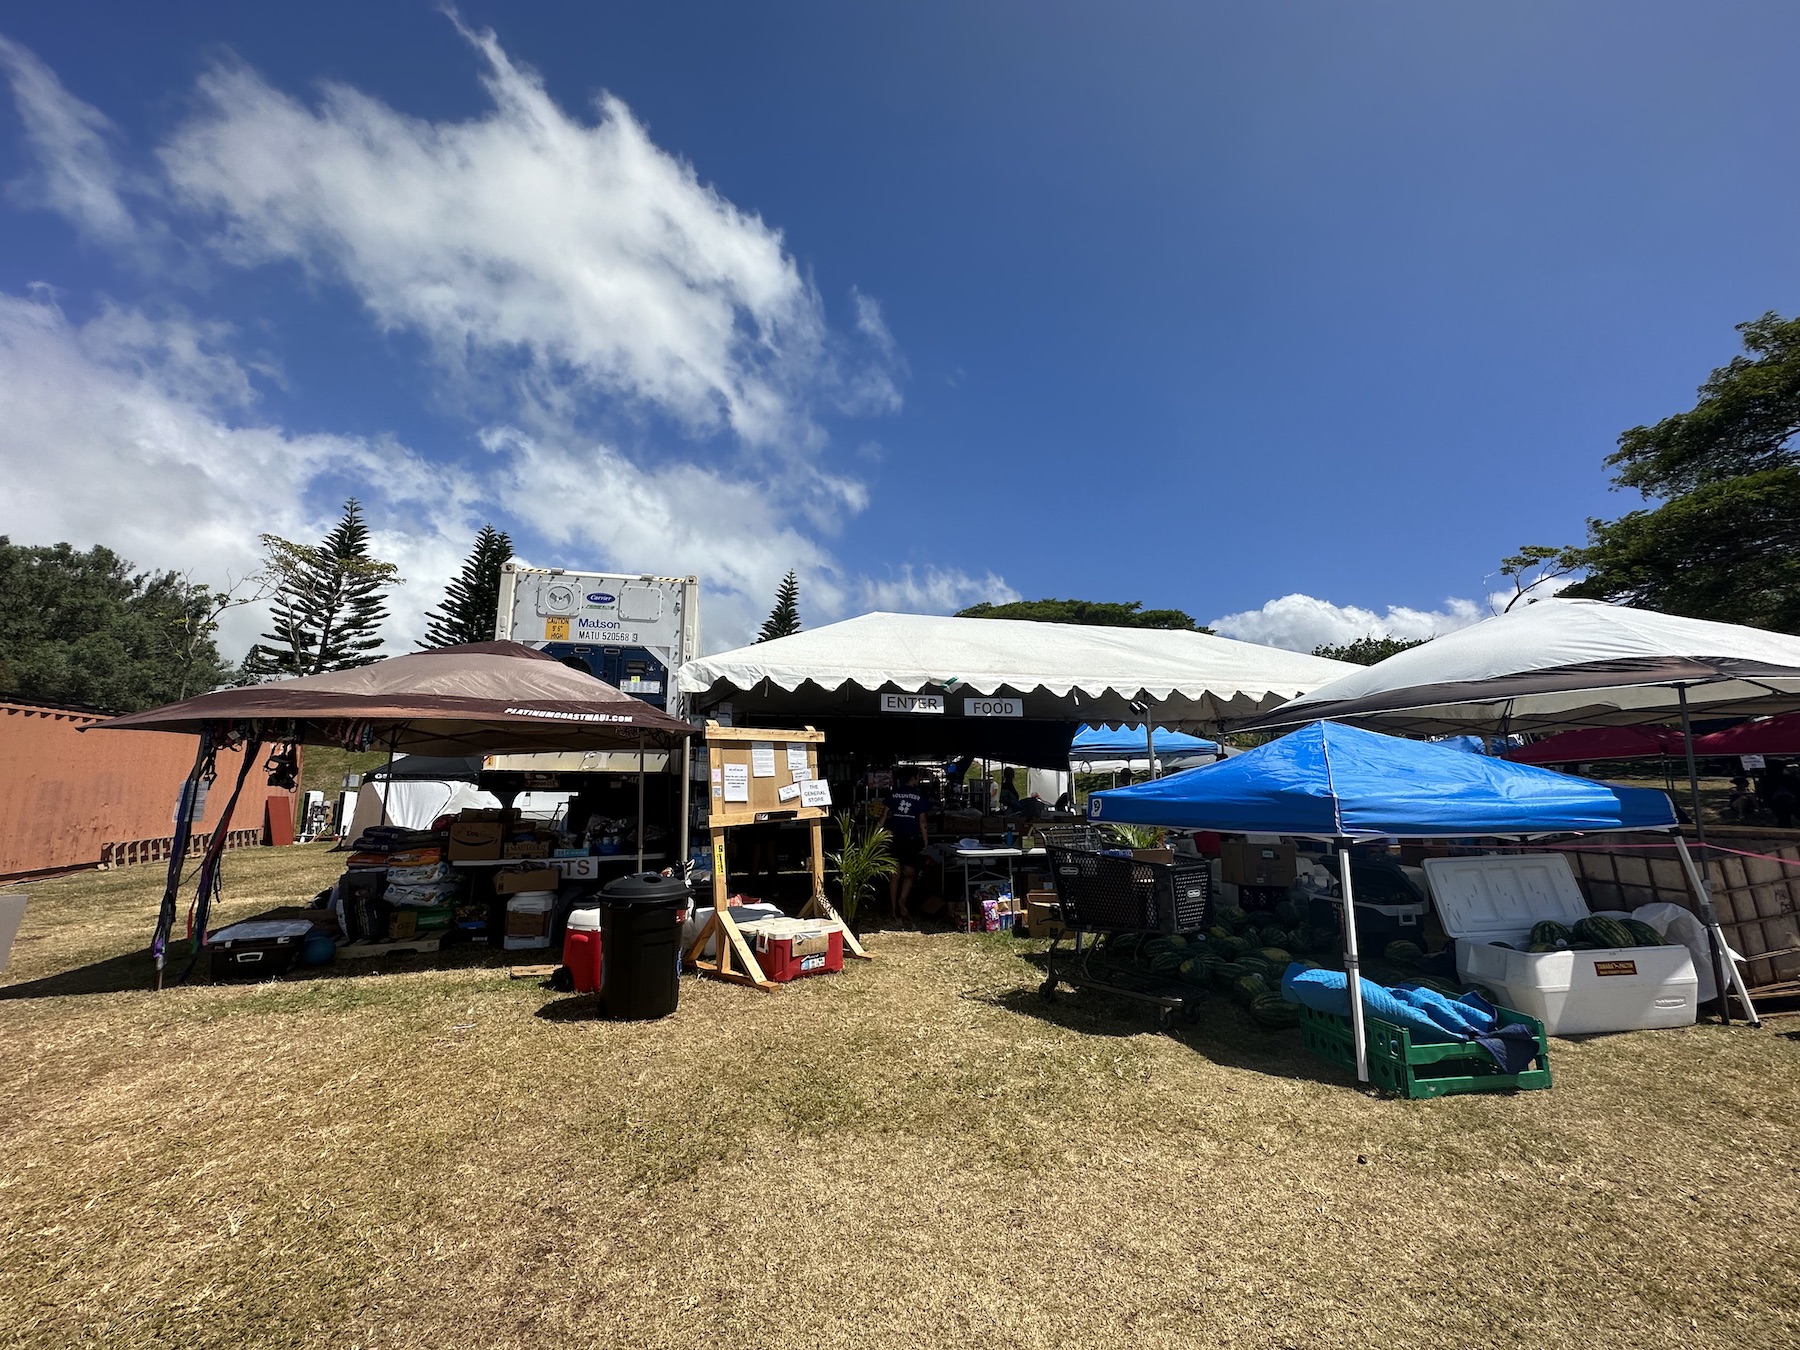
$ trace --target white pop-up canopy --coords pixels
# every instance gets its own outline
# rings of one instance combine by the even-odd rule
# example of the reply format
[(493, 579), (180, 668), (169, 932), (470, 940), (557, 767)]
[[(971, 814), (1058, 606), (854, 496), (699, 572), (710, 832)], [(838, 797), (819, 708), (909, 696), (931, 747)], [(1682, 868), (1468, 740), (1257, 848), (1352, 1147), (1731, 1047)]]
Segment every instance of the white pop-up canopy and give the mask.
[(793, 694), (808, 684), (826, 693), (851, 687), (872, 693), (939, 693), (950, 699), (989, 695), (1019, 695), (1025, 716), (1094, 723), (1141, 720), (1132, 703), (1153, 707), (1161, 725), (1206, 728), (1254, 716), (1355, 669), (1342, 662), (1190, 631), (1105, 627), (878, 612), (692, 661), (678, 670), (678, 687), (704, 704), (767, 686)]
[(1586, 726), (1676, 722), (1684, 701), (1692, 717), (1754, 716), (1800, 708), (1800, 637), (1592, 601), (1549, 599), (1511, 611), (1350, 672), (1247, 724), (1254, 728), (1294, 726), (1325, 718), (1403, 734), (1437, 735), (1496, 730), (1504, 733)]
[[(1748, 716), (1800, 708), (1800, 637), (1592, 601), (1550, 599), (1510, 611), (1346, 675), (1246, 724), (1251, 728), (1284, 727), (1325, 719), (1386, 731), (1424, 735), (1477, 731), (1516, 732), (1586, 726), (1678, 723), (1682, 729), (1695, 831), (1705, 841), (1691, 717)], [(1729, 978), (1753, 1024), (1758, 1019), (1737, 966), (1726, 959), (1726, 941), (1704, 882), (1695, 889), (1713, 946), (1719, 989)]]

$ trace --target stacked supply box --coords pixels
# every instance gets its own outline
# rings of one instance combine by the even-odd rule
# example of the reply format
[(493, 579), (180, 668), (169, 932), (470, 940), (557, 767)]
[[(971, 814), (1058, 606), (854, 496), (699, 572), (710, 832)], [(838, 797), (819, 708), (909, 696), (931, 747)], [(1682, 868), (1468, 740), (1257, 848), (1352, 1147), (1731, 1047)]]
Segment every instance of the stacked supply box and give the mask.
[(1457, 971), (1462, 980), (1487, 986), (1504, 1005), (1540, 1019), (1551, 1036), (1685, 1026), (1696, 1021), (1697, 977), (1689, 950), (1680, 945), (1530, 952), (1532, 926), (1547, 919), (1570, 928), (1591, 915), (1563, 854), (1426, 858), (1423, 864), (1441, 924), (1456, 941)]

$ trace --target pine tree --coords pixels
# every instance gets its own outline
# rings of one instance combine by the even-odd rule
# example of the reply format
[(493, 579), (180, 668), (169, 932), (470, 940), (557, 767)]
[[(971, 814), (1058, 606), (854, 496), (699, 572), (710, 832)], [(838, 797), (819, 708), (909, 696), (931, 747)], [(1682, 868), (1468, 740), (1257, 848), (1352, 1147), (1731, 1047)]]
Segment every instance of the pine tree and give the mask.
[(384, 591), (402, 581), (394, 564), (368, 556), (369, 531), (354, 497), (346, 503), (344, 516), (317, 546), (300, 545), (273, 535), (263, 535), (268, 573), (278, 581), (272, 610), (273, 630), (245, 656), (244, 671), (257, 676), (299, 676), (363, 666), (378, 659), (381, 640), (378, 631), (387, 616)]
[(510, 536), (484, 524), (459, 575), (449, 582), (443, 604), (429, 615), (426, 636), (418, 645), (422, 648), (436, 648), (491, 640), (495, 637), (501, 567), (514, 556)]
[(798, 585), (796, 573), (790, 569), (778, 588), (775, 606), (762, 626), (756, 641), (761, 642), (783, 637), (798, 633), (802, 626), (798, 606)]

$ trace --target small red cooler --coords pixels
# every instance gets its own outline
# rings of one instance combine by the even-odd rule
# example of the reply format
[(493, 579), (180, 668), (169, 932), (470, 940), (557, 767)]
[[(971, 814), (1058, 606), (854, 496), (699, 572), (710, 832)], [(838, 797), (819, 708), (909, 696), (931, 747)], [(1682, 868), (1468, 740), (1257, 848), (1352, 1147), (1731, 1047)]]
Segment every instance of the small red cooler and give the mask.
[(744, 933), (753, 940), (758, 963), (768, 979), (777, 982), (788, 982), (801, 977), (840, 972), (843, 967), (843, 934), (840, 924), (783, 918), (760, 920), (743, 926)]
[(602, 963), (601, 915), (597, 905), (573, 909), (569, 914), (565, 930), (562, 959), (572, 978), (575, 993), (592, 995), (600, 990)]

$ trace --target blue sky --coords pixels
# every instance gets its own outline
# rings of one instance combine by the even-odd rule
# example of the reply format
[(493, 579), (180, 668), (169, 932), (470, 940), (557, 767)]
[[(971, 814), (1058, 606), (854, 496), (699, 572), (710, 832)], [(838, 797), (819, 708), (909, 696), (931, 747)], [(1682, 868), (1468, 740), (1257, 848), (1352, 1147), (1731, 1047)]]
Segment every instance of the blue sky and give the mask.
[(73, 2), (5, 11), (0, 56), (16, 97), (0, 116), (0, 451), (11, 485), (2, 529), (18, 541), (109, 542), (142, 563), (241, 575), (261, 531), (314, 536), (354, 490), (407, 575), (394, 635), (410, 634), (484, 519), (509, 529), (531, 562), (702, 574), (710, 647), (753, 629), (784, 569), (798, 566), (809, 623), (880, 607), (946, 610), (983, 598), (1074, 596), (1180, 607), (1241, 636), (1301, 647), (1374, 629), (1421, 635), (1477, 616), (1499, 557), (1522, 543), (1579, 541), (1585, 518), (1634, 504), (1609, 490), (1601, 461), (1621, 429), (1689, 406), (1694, 386), (1736, 349), (1733, 325), (1769, 309), (1795, 312), (1800, 195), (1791, 78), (1800, 14), (1793, 4), (774, 5), (383, 3), (125, 5)]

